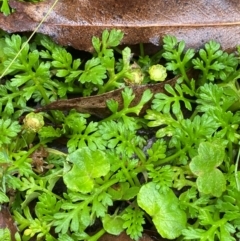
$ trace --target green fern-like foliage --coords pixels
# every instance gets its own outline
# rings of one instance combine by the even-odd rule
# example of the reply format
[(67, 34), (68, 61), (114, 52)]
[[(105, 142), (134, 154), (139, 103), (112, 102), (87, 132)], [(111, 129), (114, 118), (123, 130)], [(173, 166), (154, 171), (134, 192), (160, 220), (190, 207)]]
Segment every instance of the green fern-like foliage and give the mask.
[[(235, 240), (240, 237), (240, 196), (239, 171), (240, 115), (239, 106), (240, 102), (238, 56), (224, 53), (218, 44), (212, 41), (206, 44), (203, 50), (196, 53), (192, 50), (185, 50), (185, 43), (171, 36), (165, 36), (163, 49), (154, 57), (141, 56), (140, 60), (133, 56), (135, 64), (145, 74), (144, 83), (150, 78), (148, 73), (151, 66), (161, 63), (167, 71), (179, 77), (177, 83), (169, 82), (162, 88), (164, 92), (153, 95), (148, 88), (140, 97), (135, 87), (126, 87), (125, 79), (131, 80), (135, 78), (130, 67), (133, 62), (131, 50), (127, 47), (115, 53), (114, 48), (122, 41), (123, 33), (118, 30), (105, 30), (100, 37), (94, 37), (92, 43), (95, 50), (91, 58), (83, 60), (74, 57), (68, 49), (57, 45), (47, 37), (39, 35), (23, 49), (11, 66), (9, 64), (26, 41), (24, 37), (17, 35), (2, 34), (0, 38), (0, 73), (4, 73), (0, 86), (0, 205), (7, 204), (17, 223), (22, 240), (71, 241), (86, 240), (97, 241), (104, 232), (117, 236), (124, 230), (132, 239), (137, 240), (142, 236), (144, 229), (150, 225), (164, 238), (172, 239), (205, 240)], [(58, 99), (68, 99), (71, 94), (82, 96), (105, 93), (120, 87), (125, 87), (121, 93), (122, 103), (111, 99), (105, 101), (110, 113), (107, 118), (96, 118), (89, 113), (80, 113), (75, 110), (53, 111), (24, 114), (34, 109), (36, 104), (45, 105)], [(0, 240), (9, 240), (9, 233), (0, 229)], [(188, 68), (197, 69), (199, 76), (188, 77)], [(144, 116), (140, 116), (143, 108), (148, 101), (153, 102)], [(99, 223), (101, 228), (90, 232)]]
[(143, 218), (144, 213), (142, 210), (138, 209), (127, 208), (125, 211), (127, 213), (124, 213), (122, 217), (124, 221), (123, 227), (125, 228), (127, 233), (133, 240), (137, 240), (142, 236), (143, 228), (143, 224), (145, 224), (144, 216)]

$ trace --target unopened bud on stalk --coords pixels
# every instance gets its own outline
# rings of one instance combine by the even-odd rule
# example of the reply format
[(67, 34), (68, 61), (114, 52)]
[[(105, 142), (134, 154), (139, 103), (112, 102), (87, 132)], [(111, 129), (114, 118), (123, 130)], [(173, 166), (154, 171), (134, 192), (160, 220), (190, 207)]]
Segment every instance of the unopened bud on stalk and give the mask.
[(166, 79), (167, 75), (166, 68), (163, 66), (159, 64), (155, 65), (154, 65), (149, 68), (149, 71), (150, 79), (156, 81), (164, 81)]

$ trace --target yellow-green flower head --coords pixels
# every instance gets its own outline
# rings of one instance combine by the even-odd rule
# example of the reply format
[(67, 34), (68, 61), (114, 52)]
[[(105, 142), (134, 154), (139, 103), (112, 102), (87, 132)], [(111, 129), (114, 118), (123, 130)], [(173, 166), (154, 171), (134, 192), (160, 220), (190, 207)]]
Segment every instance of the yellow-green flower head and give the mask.
[(154, 65), (150, 67), (148, 73), (149, 71), (150, 78), (151, 80), (158, 81), (164, 81), (166, 79), (167, 75), (166, 68), (163, 66), (159, 64), (155, 65)]
[(129, 73), (128, 78), (126, 78), (124, 79), (127, 84), (130, 85), (139, 85), (143, 82), (144, 76), (144, 75), (140, 67), (137, 63), (133, 63), (130, 67), (130, 69)]
[(141, 69), (140, 68), (136, 68), (132, 70), (131, 73), (133, 77), (133, 83), (136, 84), (141, 84), (144, 78), (144, 76)]
[(27, 115), (26, 116), (23, 121), (24, 123), (24, 129), (31, 132), (38, 132), (44, 125), (44, 121), (43, 117), (41, 113), (30, 113)]

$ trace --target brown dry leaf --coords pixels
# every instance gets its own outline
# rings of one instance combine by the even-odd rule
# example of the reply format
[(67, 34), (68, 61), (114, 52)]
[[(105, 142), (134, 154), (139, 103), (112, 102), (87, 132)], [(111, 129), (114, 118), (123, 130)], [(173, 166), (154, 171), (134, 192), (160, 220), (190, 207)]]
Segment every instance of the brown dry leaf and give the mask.
[(0, 229), (7, 228), (10, 230), (11, 236), (12, 241), (15, 241), (15, 237), (14, 236), (17, 231), (17, 228), (11, 215), (7, 207), (5, 206), (1, 206), (0, 215)]
[[(188, 47), (200, 48), (206, 42), (213, 39), (221, 43), (224, 49), (234, 48), (239, 43), (240, 31), (240, 0), (183, 0), (179, 1), (175, 0), (123, 0), (119, 1), (113, 0), (59, 0), (55, 8), (40, 29), (39, 32), (49, 35), (60, 44), (67, 46), (70, 45), (77, 49), (91, 50), (91, 40), (92, 36), (99, 36), (104, 29), (119, 28), (125, 33), (123, 44), (150, 43), (158, 45), (163, 35), (169, 34), (174, 35), (179, 39), (186, 41)], [(0, 14), (0, 28), (9, 32), (14, 32), (33, 31), (55, 0), (48, 0), (35, 4), (20, 2), (11, 0), (10, 5), (17, 11), (8, 17)]]
[[(84, 113), (88, 113), (102, 118), (109, 116), (110, 112), (106, 104), (106, 101), (112, 99), (118, 102), (119, 106), (119, 110), (121, 110), (123, 106), (123, 101), (121, 92), (123, 91), (123, 88), (111, 91), (102, 94), (88, 97), (82, 97), (64, 100), (59, 100), (52, 103), (36, 110), (37, 112), (51, 110), (66, 110), (75, 109), (80, 112)], [(133, 106), (139, 103), (143, 93), (146, 89), (150, 89), (153, 94), (160, 92), (165, 92), (164, 87), (165, 83), (174, 86), (178, 77), (173, 78), (167, 81), (156, 84), (151, 84), (135, 86), (131, 86), (132, 89), (135, 96), (134, 100), (132, 101), (130, 106)], [(142, 108), (141, 114), (145, 112), (146, 109), (150, 107), (150, 101)]]
[(32, 159), (32, 164), (31, 162), (34, 171), (37, 173), (41, 174), (45, 171), (49, 169), (53, 168), (53, 165), (49, 165), (47, 161), (46, 160), (49, 154), (49, 153), (45, 147), (41, 146), (33, 152), (30, 156)]

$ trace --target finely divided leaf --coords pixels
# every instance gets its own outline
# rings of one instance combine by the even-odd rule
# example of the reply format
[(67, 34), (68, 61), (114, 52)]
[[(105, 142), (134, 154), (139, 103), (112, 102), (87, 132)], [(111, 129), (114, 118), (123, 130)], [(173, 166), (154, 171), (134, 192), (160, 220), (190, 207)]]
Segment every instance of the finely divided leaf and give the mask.
[(21, 128), (17, 121), (13, 121), (13, 122), (9, 119), (6, 120), (0, 119), (0, 131), (1, 135), (0, 136), (0, 146), (2, 146), (4, 144), (9, 144), (11, 143), (11, 139), (15, 137), (20, 132)]
[(90, 82), (97, 85), (101, 85), (103, 84), (103, 80), (107, 78), (106, 72), (106, 68), (102, 66), (99, 58), (93, 58), (89, 60), (88, 60), (85, 65), (85, 69), (84, 71), (81, 75), (79, 79), (80, 82), (83, 83)]
[(129, 206), (130, 207), (126, 208), (124, 213), (122, 216), (123, 221), (124, 219), (123, 228), (127, 229), (126, 230), (126, 232), (132, 239), (137, 240), (142, 236), (143, 228), (143, 224), (145, 224), (144, 216), (144, 212), (140, 209), (136, 208), (134, 209)]

